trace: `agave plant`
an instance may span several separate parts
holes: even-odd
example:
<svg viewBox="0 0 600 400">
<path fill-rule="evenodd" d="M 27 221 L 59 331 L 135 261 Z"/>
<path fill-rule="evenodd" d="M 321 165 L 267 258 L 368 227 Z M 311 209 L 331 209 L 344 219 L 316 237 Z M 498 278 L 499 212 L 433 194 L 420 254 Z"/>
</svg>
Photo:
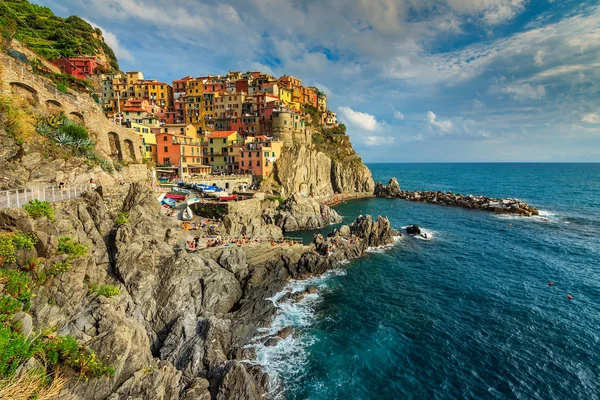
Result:
<svg viewBox="0 0 600 400">
<path fill-rule="evenodd" d="M 36 132 L 41 135 L 47 137 L 52 137 L 54 134 L 54 130 L 51 126 L 44 122 L 40 123 L 36 126 Z"/>
<path fill-rule="evenodd" d="M 70 136 L 63 133 L 58 133 L 54 136 L 54 140 L 58 143 L 57 144 L 63 147 L 72 147 L 75 143 L 74 138 L 73 140 Z"/>
<path fill-rule="evenodd" d="M 100 163 L 100 165 L 103 170 L 108 172 L 111 173 L 114 171 L 114 167 L 112 162 L 107 160 L 102 160 Z"/>
<path fill-rule="evenodd" d="M 74 147 L 75 147 L 83 152 L 86 152 L 94 149 L 94 142 L 90 139 L 76 139 L 74 142 Z"/>
</svg>

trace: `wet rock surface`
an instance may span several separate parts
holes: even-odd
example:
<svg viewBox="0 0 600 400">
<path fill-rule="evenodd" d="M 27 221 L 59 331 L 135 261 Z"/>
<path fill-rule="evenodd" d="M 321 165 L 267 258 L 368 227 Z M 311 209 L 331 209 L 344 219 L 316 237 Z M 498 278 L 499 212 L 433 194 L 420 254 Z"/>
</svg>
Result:
<svg viewBox="0 0 600 400">
<path fill-rule="evenodd" d="M 410 201 L 456 206 L 469 209 L 474 209 L 505 214 L 514 214 L 527 217 L 535 215 L 539 215 L 539 211 L 533 206 L 527 204 L 517 199 L 509 198 L 501 199 L 483 196 L 455 194 L 451 192 L 429 191 L 401 191 L 395 178 L 392 178 L 387 186 L 377 182 L 374 193 L 377 197 L 395 197 Z"/>
</svg>

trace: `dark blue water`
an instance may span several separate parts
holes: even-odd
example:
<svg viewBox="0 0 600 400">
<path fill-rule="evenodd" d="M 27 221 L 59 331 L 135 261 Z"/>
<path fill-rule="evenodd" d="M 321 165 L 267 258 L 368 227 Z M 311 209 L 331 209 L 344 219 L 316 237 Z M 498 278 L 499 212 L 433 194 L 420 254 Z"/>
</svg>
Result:
<svg viewBox="0 0 600 400">
<path fill-rule="evenodd" d="M 305 306 L 282 306 L 281 325 L 292 324 L 298 327 L 295 336 L 260 357 L 282 378 L 289 399 L 510 399 L 600 399 L 600 164 L 370 164 L 375 180 L 385 181 L 396 175 L 403 189 L 428 189 L 519 198 L 543 210 L 543 218 L 508 218 L 489 213 L 389 199 L 369 199 L 343 204 L 337 209 L 349 221 L 361 213 L 388 215 L 394 228 L 416 223 L 434 234 L 430 241 L 405 237 L 389 250 L 372 253 L 343 267 L 346 272 L 321 279 L 321 297 L 309 299 Z"/>
</svg>

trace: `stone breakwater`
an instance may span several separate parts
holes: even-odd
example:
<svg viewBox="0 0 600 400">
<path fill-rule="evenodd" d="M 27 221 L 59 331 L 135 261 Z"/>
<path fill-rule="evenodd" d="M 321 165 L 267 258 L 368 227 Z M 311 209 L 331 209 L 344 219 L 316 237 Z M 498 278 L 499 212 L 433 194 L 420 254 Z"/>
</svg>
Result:
<svg viewBox="0 0 600 400">
<path fill-rule="evenodd" d="M 491 197 L 483 196 L 455 194 L 451 192 L 429 191 L 401 191 L 396 179 L 392 177 L 387 186 L 377 182 L 375 189 L 375 195 L 379 197 L 395 197 L 410 201 L 457 206 L 462 208 L 482 210 L 505 214 L 514 214 L 529 217 L 535 215 L 539 215 L 539 211 L 533 206 L 531 206 L 517 199 L 509 198 L 500 199 Z"/>
</svg>

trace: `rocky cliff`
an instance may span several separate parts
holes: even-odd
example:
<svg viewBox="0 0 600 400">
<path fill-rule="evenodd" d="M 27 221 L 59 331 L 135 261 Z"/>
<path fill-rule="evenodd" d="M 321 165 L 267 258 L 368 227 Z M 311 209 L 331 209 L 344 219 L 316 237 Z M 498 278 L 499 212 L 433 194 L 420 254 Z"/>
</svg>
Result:
<svg viewBox="0 0 600 400">
<path fill-rule="evenodd" d="M 282 204 L 276 208 L 266 209 L 263 214 L 264 221 L 268 224 L 276 225 L 286 232 L 305 230 L 313 230 L 322 228 L 342 221 L 341 217 L 337 212 L 326 205 L 320 204 L 312 198 L 304 196 L 298 193 L 295 193 Z"/>
<path fill-rule="evenodd" d="M 37 238 L 37 245 L 15 263 L 5 263 L 0 269 L 39 276 L 65 257 L 60 254 L 58 243 L 65 234 L 87 247 L 88 252 L 71 260 L 71 268 L 54 271 L 45 284 L 30 287 L 33 293 L 30 311 L 31 329 L 36 333 L 54 325 L 58 335 L 70 335 L 95 352 L 97 358 L 113 368 L 114 374 L 86 380 L 68 379 L 61 398 L 84 399 L 263 399 L 267 380 L 260 368 L 246 362 L 254 357 L 253 351 L 245 346 L 255 337 L 258 328 L 269 324 L 276 310 L 272 302 L 264 300 L 283 288 L 287 280 L 325 271 L 340 260 L 361 256 L 370 247 L 390 244 L 395 233 L 385 218 L 362 217 L 326 239 L 319 237 L 309 246 L 273 246 L 269 243 L 255 246 L 210 248 L 192 254 L 183 249 L 186 233 L 173 221 L 161 215 L 159 205 L 150 189 L 140 184 L 132 184 L 119 207 L 95 192 L 89 192 L 80 198 L 55 205 L 56 223 L 45 217 L 33 219 L 22 209 L 0 209 L 0 232 L 24 232 Z M 109 284 L 120 290 L 113 296 L 99 295 L 96 287 Z M 24 258 L 45 260 L 30 269 Z M 7 295 L 6 289 L 0 285 L 0 291 Z"/>
<path fill-rule="evenodd" d="M 336 194 L 347 193 L 364 193 L 373 194 L 374 184 L 370 171 L 353 149 L 348 136 L 344 135 L 334 135 L 315 129 L 312 134 L 301 140 L 295 141 L 293 145 L 286 147 L 284 152 L 276 164 L 276 173 L 274 180 L 283 196 L 288 196 L 296 192 L 307 196 L 312 195 L 317 198 L 327 198 Z"/>
</svg>

